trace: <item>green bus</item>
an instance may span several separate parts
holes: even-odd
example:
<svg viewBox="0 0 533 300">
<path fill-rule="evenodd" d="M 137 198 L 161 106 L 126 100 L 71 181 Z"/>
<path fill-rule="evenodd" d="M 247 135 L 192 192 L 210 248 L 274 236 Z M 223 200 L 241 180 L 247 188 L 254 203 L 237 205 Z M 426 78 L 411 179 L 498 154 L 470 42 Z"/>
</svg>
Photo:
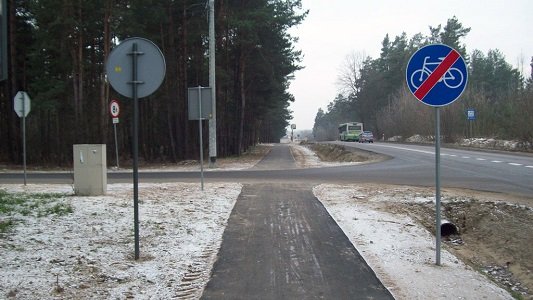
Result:
<svg viewBox="0 0 533 300">
<path fill-rule="evenodd" d="M 339 134 L 339 140 L 342 141 L 357 141 L 359 140 L 359 136 L 363 131 L 363 123 L 357 122 L 351 122 L 347 123 L 339 124 L 338 130 Z"/>
</svg>

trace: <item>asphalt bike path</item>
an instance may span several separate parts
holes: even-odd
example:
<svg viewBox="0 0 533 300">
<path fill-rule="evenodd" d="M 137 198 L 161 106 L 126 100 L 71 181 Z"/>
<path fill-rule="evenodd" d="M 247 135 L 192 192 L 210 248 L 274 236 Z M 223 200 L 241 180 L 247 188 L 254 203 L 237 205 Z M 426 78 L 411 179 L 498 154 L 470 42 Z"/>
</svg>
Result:
<svg viewBox="0 0 533 300">
<path fill-rule="evenodd" d="M 202 299 L 393 299 L 392 295 L 382 284 L 323 206 L 312 194 L 312 185 L 288 183 L 245 184 L 230 217 L 224 235 L 218 259 L 214 266 L 212 276 L 203 293 Z M 281 146 L 277 151 L 273 151 L 268 155 L 277 155 L 288 150 L 288 146 Z"/>
</svg>

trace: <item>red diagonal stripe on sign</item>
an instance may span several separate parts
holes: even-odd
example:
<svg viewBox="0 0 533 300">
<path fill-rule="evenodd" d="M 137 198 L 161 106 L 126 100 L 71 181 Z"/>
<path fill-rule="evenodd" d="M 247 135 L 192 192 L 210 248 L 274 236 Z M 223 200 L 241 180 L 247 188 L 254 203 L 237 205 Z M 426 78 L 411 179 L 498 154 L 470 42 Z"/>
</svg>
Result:
<svg viewBox="0 0 533 300">
<path fill-rule="evenodd" d="M 452 49 L 452 50 L 429 76 L 415 92 L 414 94 L 417 99 L 422 100 L 437 83 L 455 62 L 459 59 L 460 55 L 456 50 Z"/>
</svg>

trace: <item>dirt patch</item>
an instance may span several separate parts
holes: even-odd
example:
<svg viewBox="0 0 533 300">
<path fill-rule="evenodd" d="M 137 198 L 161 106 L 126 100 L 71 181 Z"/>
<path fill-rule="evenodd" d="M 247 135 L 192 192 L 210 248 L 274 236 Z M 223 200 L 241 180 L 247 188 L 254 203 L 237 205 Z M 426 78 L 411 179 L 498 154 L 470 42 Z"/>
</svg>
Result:
<svg viewBox="0 0 533 300">
<path fill-rule="evenodd" d="M 442 238 L 446 246 L 456 256 L 511 292 L 518 299 L 533 299 L 533 252 L 530 247 L 533 243 L 533 210 L 530 206 L 516 203 L 525 203 L 528 199 L 516 199 L 494 194 L 481 193 L 477 196 L 464 196 L 472 193 L 456 190 L 443 191 L 442 204 L 442 216 L 457 226 L 459 234 Z M 435 235 L 435 205 L 433 201 L 409 201 L 409 198 L 431 197 L 433 190 L 421 189 L 410 189 L 409 193 L 403 193 L 400 197 L 406 201 L 394 202 L 382 202 L 382 209 L 390 212 L 405 214 L 416 220 Z"/>
<path fill-rule="evenodd" d="M 309 144 L 308 147 L 313 150 L 322 161 L 331 162 L 375 162 L 382 161 L 388 159 L 388 157 L 384 155 L 360 149 L 354 148 L 347 148 L 341 145 L 331 144 L 324 144 Z"/>
</svg>

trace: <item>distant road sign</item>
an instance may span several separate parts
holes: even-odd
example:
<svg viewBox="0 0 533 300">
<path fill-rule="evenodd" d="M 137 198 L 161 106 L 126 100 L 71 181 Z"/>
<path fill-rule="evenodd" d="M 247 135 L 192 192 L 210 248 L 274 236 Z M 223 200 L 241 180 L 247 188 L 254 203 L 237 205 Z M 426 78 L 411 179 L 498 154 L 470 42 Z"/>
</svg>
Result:
<svg viewBox="0 0 533 300">
<path fill-rule="evenodd" d="M 188 88 L 188 119 L 191 120 L 210 119 L 212 116 L 212 108 L 211 87 L 196 87 L 194 88 Z M 201 116 L 200 113 L 200 104 L 201 106 Z M 199 99 L 201 98 L 201 104 Z"/>
<path fill-rule="evenodd" d="M 113 118 L 118 118 L 120 114 L 120 108 L 119 104 L 117 100 L 112 100 L 110 103 L 110 113 Z"/>
<path fill-rule="evenodd" d="M 31 109 L 31 100 L 28 94 L 27 93 L 23 91 L 18 91 L 14 98 L 14 110 L 19 117 L 26 117 L 29 113 Z"/>
<path fill-rule="evenodd" d="M 467 119 L 470 120 L 474 120 L 476 119 L 475 110 L 473 109 L 468 109 L 467 112 Z"/>
<path fill-rule="evenodd" d="M 415 97 L 422 102 L 428 105 L 438 107 L 450 104 L 456 100 L 462 93 L 466 87 L 468 74 L 465 61 L 461 56 L 458 51 L 446 45 L 440 44 L 432 44 L 424 47 L 415 52 L 408 63 L 406 71 L 406 79 L 408 87 Z"/>
</svg>

